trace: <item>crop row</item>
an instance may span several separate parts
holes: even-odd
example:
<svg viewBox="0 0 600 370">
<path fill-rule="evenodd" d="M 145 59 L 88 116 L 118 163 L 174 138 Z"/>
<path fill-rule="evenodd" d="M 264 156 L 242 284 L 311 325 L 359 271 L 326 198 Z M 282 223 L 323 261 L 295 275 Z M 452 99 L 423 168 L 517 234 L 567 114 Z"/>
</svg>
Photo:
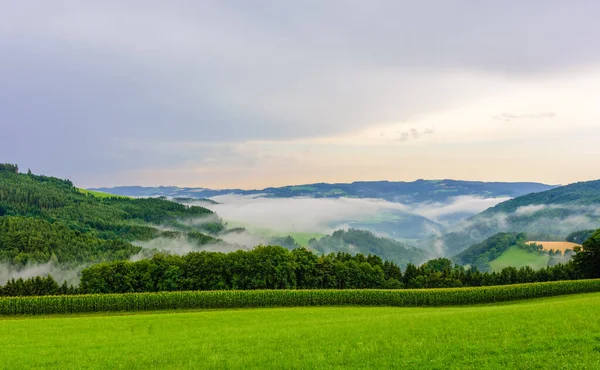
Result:
<svg viewBox="0 0 600 370">
<path fill-rule="evenodd" d="M 526 299 L 550 296 L 600 291 L 600 279 L 592 280 L 563 281 L 484 287 L 440 289 L 398 290 L 257 290 L 235 291 L 197 291 L 175 292 L 84 295 L 0 298 L 0 315 L 31 315 L 106 312 L 184 309 L 254 308 L 261 307 L 332 306 L 386 306 L 409 307 L 467 305 Z"/>
</svg>

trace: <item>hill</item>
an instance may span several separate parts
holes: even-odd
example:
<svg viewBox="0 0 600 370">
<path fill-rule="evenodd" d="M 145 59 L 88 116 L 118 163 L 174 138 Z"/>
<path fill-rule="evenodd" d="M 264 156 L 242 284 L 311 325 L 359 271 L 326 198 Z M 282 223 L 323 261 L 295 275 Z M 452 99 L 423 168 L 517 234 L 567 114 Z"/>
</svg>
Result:
<svg viewBox="0 0 600 370">
<path fill-rule="evenodd" d="M 551 266 L 561 262 L 567 262 L 571 258 L 573 251 L 568 252 L 552 250 L 544 250 L 543 245 L 528 241 L 528 237 L 525 233 L 507 232 L 502 232 L 494 235 L 479 243 L 473 245 L 453 257 L 454 261 L 459 264 L 475 266 L 479 271 L 499 271 L 506 267 L 512 267 L 519 268 L 528 266 L 536 270 L 547 266 Z"/>
<path fill-rule="evenodd" d="M 446 179 L 444 180 L 418 180 L 411 182 L 372 181 L 359 181 L 351 183 L 320 183 L 268 188 L 252 190 L 235 189 L 181 188 L 173 186 L 163 187 L 152 187 L 130 186 L 107 188 L 96 188 L 91 190 L 136 197 L 161 196 L 173 197 L 206 198 L 228 194 L 251 195 L 260 195 L 265 197 L 284 198 L 303 196 L 318 198 L 337 198 L 344 197 L 384 199 L 388 201 L 409 204 L 428 202 L 434 202 L 447 203 L 451 198 L 468 195 L 488 198 L 503 197 L 515 197 L 534 192 L 538 192 L 550 189 L 556 186 L 538 183 L 526 182 L 490 182 L 468 181 Z"/>
<path fill-rule="evenodd" d="M 338 230 L 328 236 L 321 237 L 320 239 L 311 239 L 309 242 L 309 247 L 318 253 L 344 252 L 353 254 L 358 253 L 375 255 L 387 260 L 392 261 L 403 267 L 409 263 L 420 264 L 427 260 L 428 254 L 423 250 L 408 246 L 400 242 L 387 238 L 379 237 L 368 231 L 362 230 L 350 229 L 348 230 Z"/>
<path fill-rule="evenodd" d="M 213 212 L 203 207 L 187 206 L 161 199 L 137 199 L 82 192 L 69 181 L 51 177 L 28 174 L 20 174 L 12 169 L 0 168 L 0 262 L 22 265 L 52 261 L 61 264 L 75 264 L 126 259 L 139 252 L 141 247 L 131 245 L 131 241 L 145 241 L 161 237 L 174 237 L 173 232 L 183 233 L 197 244 L 217 241 L 214 237 L 205 234 L 217 235 L 225 227 Z M 185 220 L 203 219 L 207 222 L 191 224 Z"/>
<path fill-rule="evenodd" d="M 496 271 L 498 272 L 507 267 L 513 267 L 517 269 L 527 266 L 535 270 L 543 269 L 551 263 L 551 256 L 547 253 L 536 251 L 529 251 L 517 246 L 512 246 L 495 259 L 489 262 L 492 271 Z"/>
<path fill-rule="evenodd" d="M 556 188 L 542 192 L 525 195 L 500 203 L 466 220 L 456 231 L 444 235 L 440 240 L 445 246 L 447 255 L 453 255 L 480 241 L 498 232 L 526 232 L 533 240 L 564 241 L 569 234 L 579 230 L 588 229 L 597 229 L 600 225 L 600 180 L 581 182 Z M 587 234 L 584 230 L 579 239 L 584 238 Z"/>
<path fill-rule="evenodd" d="M 395 210 L 393 211 L 383 212 L 369 218 L 341 220 L 339 224 L 345 224 L 352 228 L 357 229 L 366 230 L 378 234 L 382 234 L 394 239 L 415 240 L 422 239 L 434 234 L 441 234 L 447 230 L 446 226 L 425 217 L 412 213 L 404 211 Z"/>
</svg>

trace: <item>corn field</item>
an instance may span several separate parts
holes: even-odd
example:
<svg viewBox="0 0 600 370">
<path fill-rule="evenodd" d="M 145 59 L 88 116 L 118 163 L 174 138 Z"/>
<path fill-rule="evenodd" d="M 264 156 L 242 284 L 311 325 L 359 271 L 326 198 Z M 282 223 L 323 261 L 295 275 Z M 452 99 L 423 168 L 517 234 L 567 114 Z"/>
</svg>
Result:
<svg viewBox="0 0 600 370">
<path fill-rule="evenodd" d="M 234 291 L 200 291 L 87 295 L 23 297 L 0 298 L 0 315 L 31 315 L 161 310 L 279 307 L 320 306 L 381 306 L 414 307 L 465 305 L 509 301 L 561 295 L 600 291 L 600 279 L 588 280 L 562 281 L 483 287 L 436 289 L 388 290 L 256 290 Z"/>
</svg>

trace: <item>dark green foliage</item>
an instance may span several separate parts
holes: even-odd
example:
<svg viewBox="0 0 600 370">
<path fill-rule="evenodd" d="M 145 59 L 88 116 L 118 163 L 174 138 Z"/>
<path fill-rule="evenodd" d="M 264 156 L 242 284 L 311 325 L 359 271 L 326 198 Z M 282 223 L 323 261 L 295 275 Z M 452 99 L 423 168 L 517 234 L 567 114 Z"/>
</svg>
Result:
<svg viewBox="0 0 600 370">
<path fill-rule="evenodd" d="M 95 265 L 83 270 L 80 289 L 87 293 L 110 293 L 147 292 L 177 290 L 215 290 L 230 289 L 243 290 L 266 289 L 353 289 L 376 288 L 427 288 L 500 285 L 540 281 L 572 280 L 580 278 L 572 263 L 560 264 L 536 271 L 528 267 L 517 269 L 509 267 L 499 272 L 483 273 L 474 267 L 467 269 L 443 258 L 432 260 L 419 267 L 409 263 L 403 274 L 397 265 L 373 255 L 366 256 L 361 254 L 353 255 L 341 252 L 318 256 L 303 247 L 290 251 L 282 247 L 260 246 L 251 251 L 239 251 L 227 254 L 207 251 L 189 253 L 184 256 L 156 255 L 152 259 L 135 262 L 122 261 Z"/>
<path fill-rule="evenodd" d="M 63 264 L 77 265 L 83 263 L 90 262 L 111 261 L 128 258 L 132 255 L 139 252 L 141 248 L 118 239 L 108 240 L 99 238 L 93 233 L 71 229 L 60 222 L 51 223 L 38 218 L 11 216 L 0 217 L 0 261 L 7 262 L 17 265 L 24 265 L 28 263 L 43 263 L 51 260 Z"/>
<path fill-rule="evenodd" d="M 519 207 L 534 205 L 558 205 L 562 204 L 577 205 L 588 205 L 600 203 L 600 180 L 592 181 L 580 182 L 564 186 L 541 192 L 524 195 L 501 203 L 483 212 L 482 215 L 492 214 L 501 212 L 506 213 L 510 213 L 515 212 Z"/>
<path fill-rule="evenodd" d="M 344 252 L 370 254 L 376 255 L 386 260 L 393 261 L 401 266 L 405 266 L 410 262 L 420 263 L 426 261 L 426 252 L 422 250 L 404 245 L 403 243 L 391 239 L 379 237 L 368 231 L 353 229 L 336 231 L 330 236 L 323 237 L 318 240 L 314 239 L 309 240 L 309 247 L 314 250 L 321 253 L 329 253 L 333 251 L 340 251 Z"/>
<path fill-rule="evenodd" d="M 576 231 L 568 235 L 565 239 L 565 241 L 575 243 L 580 245 L 584 242 L 591 237 L 592 237 L 596 230 L 592 229 L 590 230 L 584 230 Z"/>
<path fill-rule="evenodd" d="M 581 280 L 488 287 L 452 289 L 409 290 L 265 290 L 243 291 L 197 291 L 123 294 L 26 297 L 4 298 L 0 299 L 0 315 L 33 315 L 102 312 L 168 310 L 177 309 L 207 309 L 314 306 L 385 306 L 408 307 L 442 306 L 480 304 L 600 291 L 600 280 Z"/>
<path fill-rule="evenodd" d="M 17 174 L 19 172 L 18 165 L 14 164 L 4 163 L 0 163 L 0 172 L 8 172 Z"/>
<path fill-rule="evenodd" d="M 433 259 L 428 261 L 424 264 L 421 266 L 424 271 L 431 272 L 441 272 L 452 269 L 453 265 L 452 261 L 446 258 L 436 258 L 438 259 Z"/>
<path fill-rule="evenodd" d="M 291 251 L 279 246 L 259 246 L 250 251 L 238 251 L 230 253 L 210 252 L 205 251 L 190 253 L 184 256 L 156 255 L 151 259 L 134 262 L 122 261 L 95 265 L 83 270 L 81 274 L 81 290 L 90 293 L 117 293 L 174 290 L 209 290 L 232 289 L 246 290 L 259 289 L 295 289 L 336 288 L 342 289 L 359 288 L 381 288 L 396 285 L 401 275 L 400 268 L 389 262 L 385 263 L 376 256 L 352 255 L 341 253 L 318 256 L 304 248 L 298 248 Z"/>
<path fill-rule="evenodd" d="M 146 241 L 162 236 L 169 236 L 151 225 L 160 225 L 187 232 L 187 238 L 200 246 L 218 240 L 205 233 L 217 234 L 224 229 L 222 222 L 209 210 L 202 207 L 188 206 L 162 199 L 137 199 L 117 197 L 102 198 L 82 193 L 68 180 L 30 174 L 16 174 L 12 167 L 3 165 L 6 170 L 0 172 L 0 262 L 8 262 L 20 265 L 30 262 L 46 262 L 56 257 L 56 262 L 70 264 L 127 259 L 141 249 L 128 243 L 132 241 Z"/>
<path fill-rule="evenodd" d="M 475 266 L 467 269 L 443 258 L 432 260 L 419 267 L 409 263 L 403 273 L 397 265 L 373 255 L 352 255 L 341 252 L 318 256 L 304 247 L 290 251 L 280 246 L 260 246 L 251 251 L 239 251 L 232 253 L 209 252 L 205 251 L 190 253 L 184 256 L 157 254 L 151 258 L 135 262 L 123 261 L 97 264 L 83 270 L 81 274 L 81 286 L 75 290 L 69 290 L 69 294 L 82 293 L 116 293 L 203 290 L 303 289 L 368 289 L 431 288 L 502 285 L 532 282 L 580 279 L 581 275 L 573 263 L 561 264 L 535 271 L 529 267 L 519 268 L 508 267 L 499 272 L 480 272 Z M 5 289 L 5 295 L 10 295 L 15 289 Z M 24 290 L 33 294 L 37 290 Z"/>
<path fill-rule="evenodd" d="M 21 278 L 17 279 L 12 279 L 7 282 L 5 286 L 0 286 L 0 296 L 9 296 L 13 297 L 26 296 L 37 296 L 60 295 L 68 295 L 77 294 L 76 288 L 67 284 L 65 281 L 61 286 L 49 275 L 46 277 L 41 277 L 39 276 L 31 278 L 25 280 Z"/>
<path fill-rule="evenodd" d="M 575 247 L 575 255 L 573 256 L 573 260 L 576 267 L 583 275 L 585 277 L 591 278 L 600 277 L 600 229 L 598 229 L 590 238 L 585 241 L 581 247 Z"/>
<path fill-rule="evenodd" d="M 277 237 L 271 238 L 270 243 L 270 244 L 274 245 L 278 245 L 286 248 L 291 250 L 292 249 L 299 248 L 300 246 L 291 235 L 286 237 Z"/>
<path fill-rule="evenodd" d="M 128 198 L 99 198 L 79 192 L 70 181 L 43 176 L 31 175 L 18 175 L 2 171 L 0 175 L 0 216 L 5 215 L 36 216 L 52 221 L 59 220 L 76 224 L 83 228 L 114 232 L 117 236 L 122 227 L 138 223 L 163 224 L 180 220 L 203 217 L 214 217 L 214 213 L 206 208 L 193 206 L 189 207 L 178 203 L 156 198 L 138 199 Z M 219 219 L 210 222 L 220 223 Z"/>
</svg>

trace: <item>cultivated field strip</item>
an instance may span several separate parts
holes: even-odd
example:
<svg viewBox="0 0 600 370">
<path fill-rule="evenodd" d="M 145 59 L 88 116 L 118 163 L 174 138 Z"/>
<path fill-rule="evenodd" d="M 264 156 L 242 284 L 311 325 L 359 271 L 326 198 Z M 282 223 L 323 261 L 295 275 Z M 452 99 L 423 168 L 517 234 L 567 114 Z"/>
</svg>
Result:
<svg viewBox="0 0 600 370">
<path fill-rule="evenodd" d="M 144 311 L 182 309 L 201 309 L 324 306 L 379 306 L 414 307 L 467 305 L 527 299 L 552 296 L 591 292 L 600 292 L 600 279 L 588 280 L 562 281 L 483 287 L 436 289 L 386 290 L 257 290 L 235 291 L 197 291 L 145 293 L 27 297 L 0 298 L 0 315 L 31 315 L 110 312 Z"/>
</svg>

